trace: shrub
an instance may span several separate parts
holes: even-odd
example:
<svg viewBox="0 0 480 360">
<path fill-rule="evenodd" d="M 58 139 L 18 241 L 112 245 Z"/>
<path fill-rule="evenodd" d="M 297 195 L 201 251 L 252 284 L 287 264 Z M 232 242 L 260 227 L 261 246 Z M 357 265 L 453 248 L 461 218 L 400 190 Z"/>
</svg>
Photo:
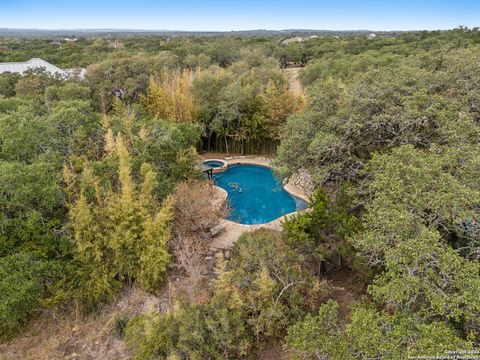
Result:
<svg viewBox="0 0 480 360">
<path fill-rule="evenodd" d="M 40 306 L 42 300 L 49 292 L 49 287 L 54 281 L 60 277 L 61 266 L 53 261 L 47 262 L 39 260 L 28 254 L 21 253 L 0 258 L 0 337 L 8 337 L 14 335 L 27 322 L 28 316 Z"/>
</svg>

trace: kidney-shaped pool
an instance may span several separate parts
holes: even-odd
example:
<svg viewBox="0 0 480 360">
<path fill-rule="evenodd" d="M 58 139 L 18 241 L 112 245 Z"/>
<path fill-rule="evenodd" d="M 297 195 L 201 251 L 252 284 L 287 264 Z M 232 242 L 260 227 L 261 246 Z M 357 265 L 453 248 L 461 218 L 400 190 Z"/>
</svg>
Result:
<svg viewBox="0 0 480 360">
<path fill-rule="evenodd" d="M 230 165 L 225 172 L 214 175 L 215 184 L 227 191 L 231 209 L 230 220 L 243 224 L 263 224 L 274 220 L 286 214 L 299 210 L 303 210 L 308 206 L 306 202 L 291 195 L 283 189 L 281 181 L 275 178 L 272 169 L 262 166 L 254 165 L 238 164 L 236 165 Z"/>
</svg>

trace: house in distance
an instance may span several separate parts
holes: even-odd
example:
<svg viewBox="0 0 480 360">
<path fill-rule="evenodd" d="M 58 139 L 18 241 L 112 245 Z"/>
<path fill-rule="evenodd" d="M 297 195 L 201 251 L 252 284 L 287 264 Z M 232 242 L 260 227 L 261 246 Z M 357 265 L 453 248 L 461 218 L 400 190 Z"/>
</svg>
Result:
<svg viewBox="0 0 480 360">
<path fill-rule="evenodd" d="M 29 71 L 33 71 L 42 69 L 49 75 L 53 77 L 58 76 L 64 78 L 75 76 L 82 78 L 85 76 L 86 69 L 66 69 L 64 70 L 43 60 L 39 58 L 32 58 L 31 60 L 23 62 L 12 62 L 0 63 L 0 73 L 16 73 L 22 75 Z"/>
</svg>

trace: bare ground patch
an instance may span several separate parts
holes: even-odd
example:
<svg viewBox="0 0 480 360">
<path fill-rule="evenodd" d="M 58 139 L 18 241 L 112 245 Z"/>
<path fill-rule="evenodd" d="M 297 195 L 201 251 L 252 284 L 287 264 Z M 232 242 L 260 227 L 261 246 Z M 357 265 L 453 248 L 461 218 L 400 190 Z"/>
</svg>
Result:
<svg viewBox="0 0 480 360">
<path fill-rule="evenodd" d="M 360 299 L 366 292 L 366 285 L 356 273 L 346 268 L 340 268 L 328 274 L 326 278 L 331 286 L 329 290 L 329 298 L 330 298 L 338 302 L 339 306 L 339 317 L 342 319 L 348 319 L 350 312 L 352 303 Z"/>
<path fill-rule="evenodd" d="M 132 355 L 125 347 L 123 339 L 116 333 L 116 328 L 120 322 L 147 311 L 158 310 L 163 310 L 169 306 L 168 289 L 168 284 L 159 297 L 154 296 L 134 287 L 123 290 L 114 302 L 94 314 L 83 315 L 74 310 L 64 311 L 55 311 L 51 310 L 45 311 L 35 319 L 31 323 L 23 333 L 10 340 L 0 344 L 0 356 L 1 360 L 58 359 L 103 359 L 108 360 L 131 359 Z"/>
<path fill-rule="evenodd" d="M 287 73 L 289 84 L 289 90 L 296 95 L 302 95 L 303 93 L 303 88 L 300 82 L 299 77 L 299 71 L 302 69 L 298 67 L 295 67 L 291 68 L 287 68 L 283 70 Z"/>
</svg>

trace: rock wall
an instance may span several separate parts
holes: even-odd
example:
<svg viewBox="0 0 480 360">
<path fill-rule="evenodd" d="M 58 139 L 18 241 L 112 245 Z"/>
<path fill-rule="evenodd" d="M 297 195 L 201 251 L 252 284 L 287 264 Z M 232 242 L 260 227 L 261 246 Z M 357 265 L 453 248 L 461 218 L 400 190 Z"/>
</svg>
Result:
<svg viewBox="0 0 480 360">
<path fill-rule="evenodd" d="M 312 177 L 309 172 L 305 169 L 302 168 L 298 170 L 288 179 L 288 183 L 291 184 L 305 192 L 308 195 L 312 194 L 315 188 L 315 186 Z"/>
</svg>

